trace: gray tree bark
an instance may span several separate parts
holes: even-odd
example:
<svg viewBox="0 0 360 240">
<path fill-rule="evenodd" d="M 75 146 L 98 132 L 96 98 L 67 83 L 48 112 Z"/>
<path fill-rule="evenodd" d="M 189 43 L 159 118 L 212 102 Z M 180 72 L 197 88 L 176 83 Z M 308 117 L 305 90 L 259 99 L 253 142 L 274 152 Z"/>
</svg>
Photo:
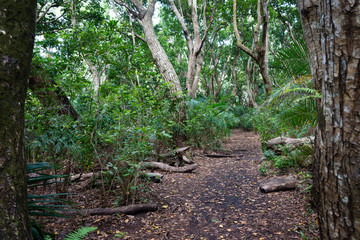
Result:
<svg viewBox="0 0 360 240">
<path fill-rule="evenodd" d="M 130 0 L 136 11 L 132 9 L 125 3 L 118 0 L 115 0 L 115 2 L 122 6 L 126 7 L 130 13 L 136 18 L 142 27 L 145 37 L 148 46 L 152 54 L 153 58 L 155 64 L 159 70 L 162 77 L 165 82 L 170 83 L 172 92 L 177 94 L 181 94 L 182 92 L 180 81 L 176 72 L 165 51 L 161 45 L 157 37 L 153 26 L 152 19 L 154 13 L 156 0 L 152 0 L 148 1 L 147 8 L 144 7 L 142 1 L 138 0 Z"/>
<path fill-rule="evenodd" d="M 24 107 L 32 56 L 35 32 L 36 8 L 36 0 L 0 0 L 0 111 L 0 239 L 19 240 L 32 239 L 31 233 L 29 229 L 29 220 L 27 208 L 27 193 L 26 162 L 24 156 Z"/>
<path fill-rule="evenodd" d="M 322 88 L 322 97 L 318 107 L 318 123 L 316 135 L 314 157 L 315 161 L 314 184 L 316 206 L 318 210 L 321 239 L 360 239 L 360 97 L 360 1 L 352 1 L 338 0 L 334 1 L 318 0 L 298 0 L 298 6 L 301 17 L 311 65 L 315 88 Z"/>
<path fill-rule="evenodd" d="M 203 50 L 208 33 L 211 26 L 214 20 L 214 18 L 216 7 L 212 8 L 212 12 L 209 24 L 207 24 L 206 9 L 207 11 L 207 1 L 205 0 L 203 3 L 203 18 L 201 22 L 204 27 L 203 36 L 201 36 L 200 26 L 199 19 L 198 21 L 199 15 L 197 9 L 198 7 L 197 0 L 188 0 L 188 4 L 191 10 L 191 17 L 193 33 L 191 34 L 186 25 L 184 17 L 182 13 L 181 5 L 179 6 L 180 12 L 178 8 L 175 4 L 173 0 L 169 0 L 170 5 L 175 15 L 179 22 L 184 34 L 185 39 L 187 43 L 188 53 L 188 67 L 186 75 L 186 86 L 188 91 L 188 95 L 195 99 L 196 95 L 196 92 L 200 78 L 201 70 L 204 61 L 205 53 Z M 214 4 L 216 6 L 216 0 Z"/>
<path fill-rule="evenodd" d="M 252 49 L 249 48 L 242 43 L 242 39 L 240 35 L 239 31 L 237 27 L 236 10 L 237 7 L 236 0 L 233 0 L 233 22 L 235 34 L 237 41 L 236 43 L 237 47 L 253 58 L 258 65 L 260 69 L 260 73 L 262 77 L 266 92 L 269 93 L 273 91 L 272 83 L 271 82 L 268 71 L 268 53 L 269 49 L 268 45 L 269 39 L 269 17 L 268 6 L 269 0 L 258 0 L 257 9 L 257 23 L 253 32 L 253 45 Z M 261 34 L 260 31 L 260 25 L 261 27 Z M 259 37 L 261 38 L 259 42 Z"/>
</svg>

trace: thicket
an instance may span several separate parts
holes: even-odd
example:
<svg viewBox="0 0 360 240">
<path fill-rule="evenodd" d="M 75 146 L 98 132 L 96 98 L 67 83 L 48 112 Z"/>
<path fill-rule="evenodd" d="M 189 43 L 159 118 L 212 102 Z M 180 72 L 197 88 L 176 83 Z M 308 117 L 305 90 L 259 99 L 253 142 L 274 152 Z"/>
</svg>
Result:
<svg viewBox="0 0 360 240">
<path fill-rule="evenodd" d="M 269 70 L 274 89 L 273 93 L 267 94 L 257 64 L 252 67 L 251 74 L 247 74 L 247 55 L 236 48 L 231 15 L 232 3 L 218 4 L 214 23 L 210 29 L 202 52 L 204 59 L 196 98 L 192 99 L 185 93 L 176 96 L 170 92 L 171 86 L 165 83 L 155 65 L 150 51 L 142 34 L 141 27 L 131 20 L 124 9 L 119 8 L 115 19 L 108 13 L 116 10 L 106 2 L 88 0 L 77 2 L 75 8 L 67 4 L 53 5 L 64 9 L 64 16 L 53 11 L 46 13 L 37 25 L 37 31 L 41 36 L 36 40 L 33 66 L 40 66 L 41 71 L 33 71 L 31 75 L 52 80 L 54 84 L 46 85 L 45 93 L 57 93 L 61 90 L 79 115 L 77 119 L 63 111 L 63 105 L 53 101 L 54 94 L 47 94 L 39 98 L 36 91 L 29 90 L 26 101 L 25 123 L 26 154 L 29 163 L 47 162 L 42 167 L 31 172 L 45 177 L 36 180 L 44 184 L 51 179 L 63 178 L 62 182 L 55 181 L 54 194 L 64 194 L 69 175 L 86 172 L 100 172 L 100 185 L 103 201 L 110 193 L 118 197 L 114 205 L 123 205 L 140 201 L 147 182 L 140 178 L 140 163 L 157 159 L 160 154 L 173 152 L 176 148 L 184 146 L 213 149 L 219 148 L 222 138 L 229 136 L 231 128 L 241 127 L 254 130 L 260 134 L 264 153 L 267 159 L 260 171 L 265 174 L 267 164 L 279 169 L 306 167 L 311 162 L 312 146 L 308 145 L 295 148 L 282 147 L 277 151 L 266 148 L 266 142 L 274 137 L 284 136 L 298 138 L 312 135 L 316 121 L 316 100 L 321 96 L 312 87 L 310 72 L 298 14 L 294 4 L 282 1 L 269 7 L 270 17 L 271 53 L 269 57 Z M 157 35 L 176 71 L 184 88 L 188 57 L 182 29 L 165 2 L 158 15 L 163 19 L 154 27 Z M 249 45 L 253 40 L 253 29 L 256 24 L 256 1 L 242 1 L 239 7 L 250 11 L 238 13 L 239 25 L 244 44 Z M 29 204 L 40 212 L 55 213 L 53 208 L 41 207 L 40 201 L 35 203 L 30 199 Z M 252 91 L 259 108 L 251 107 L 248 91 Z M 39 12 L 46 8 L 48 1 L 39 1 Z M 291 26 L 297 38 L 291 37 L 283 32 L 291 31 Z M 247 90 L 247 80 L 251 88 Z"/>
<path fill-rule="evenodd" d="M 281 170 L 285 170 L 292 167 L 301 168 L 310 168 L 312 161 L 313 148 L 311 144 L 306 144 L 294 147 L 286 146 L 277 146 L 276 150 L 267 148 L 267 142 L 272 139 L 278 137 L 300 138 L 313 136 L 317 121 L 316 102 L 321 96 L 319 92 L 313 89 L 309 63 L 307 57 L 305 42 L 301 39 L 298 41 L 294 41 L 291 45 L 280 50 L 275 56 L 272 67 L 277 69 L 278 79 L 283 79 L 282 84 L 278 86 L 270 96 L 263 100 L 262 106 L 256 109 L 249 109 L 248 112 L 241 116 L 241 122 L 243 127 L 255 130 L 261 135 L 262 147 L 267 162 L 264 163 L 260 169 L 261 174 L 266 174 L 266 166 L 270 165 Z"/>
</svg>

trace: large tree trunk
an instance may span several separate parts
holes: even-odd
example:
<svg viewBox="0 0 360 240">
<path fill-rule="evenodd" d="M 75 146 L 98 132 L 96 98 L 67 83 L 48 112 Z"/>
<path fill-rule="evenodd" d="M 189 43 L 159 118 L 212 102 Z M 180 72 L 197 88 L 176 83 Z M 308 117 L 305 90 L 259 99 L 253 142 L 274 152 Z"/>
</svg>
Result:
<svg viewBox="0 0 360 240">
<path fill-rule="evenodd" d="M 154 30 L 152 22 L 152 18 L 153 12 L 147 14 L 142 20 L 142 26 L 146 41 L 151 52 L 154 60 L 155 65 L 157 66 L 165 82 L 167 82 L 173 85 L 172 87 L 173 91 L 178 93 L 182 93 L 182 89 L 177 75 L 173 66 L 168 58 L 166 53 L 158 40 Z"/>
<path fill-rule="evenodd" d="M 142 1 L 138 0 L 130 0 L 130 1 L 137 11 L 135 11 L 126 4 L 120 0 L 113 0 L 118 4 L 126 8 L 131 15 L 135 17 L 141 25 L 143 31 L 145 36 L 145 40 L 152 54 L 153 58 L 155 64 L 159 70 L 162 77 L 165 82 L 170 83 L 171 91 L 179 95 L 183 92 L 182 91 L 180 81 L 176 72 L 165 51 L 161 45 L 156 35 L 152 21 L 153 13 L 154 15 L 155 5 L 157 0 L 148 0 L 146 9 Z"/>
<path fill-rule="evenodd" d="M 26 162 L 24 156 L 24 107 L 27 88 L 27 83 L 30 70 L 35 32 L 36 4 L 36 0 L 2 0 L 0 3 L 2 10 L 0 16 L 0 239 L 8 240 L 17 240 L 32 239 L 31 233 L 29 229 L 29 220 L 27 208 L 27 193 Z"/>
<path fill-rule="evenodd" d="M 359 2 L 346 1 L 306 0 L 298 0 L 298 4 L 308 48 L 316 88 L 322 83 L 322 97 L 319 107 L 319 119 L 316 137 L 314 158 L 318 169 L 314 177 L 314 185 L 319 216 L 320 234 L 322 239 L 360 239 L 360 97 L 360 11 Z M 311 40 L 306 38 L 312 36 Z"/>
</svg>

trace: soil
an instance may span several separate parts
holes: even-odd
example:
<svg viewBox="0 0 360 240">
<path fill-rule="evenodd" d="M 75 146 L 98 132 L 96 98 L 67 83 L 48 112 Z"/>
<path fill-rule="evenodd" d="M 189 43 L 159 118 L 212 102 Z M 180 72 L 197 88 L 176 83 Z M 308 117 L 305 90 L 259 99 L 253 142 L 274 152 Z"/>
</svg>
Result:
<svg viewBox="0 0 360 240">
<path fill-rule="evenodd" d="M 138 214 L 133 216 L 127 215 L 95 216 L 74 219 L 50 218 L 41 221 L 46 230 L 63 235 L 82 226 L 97 226 L 98 230 L 88 235 L 85 239 L 147 239 L 152 240 L 171 239 L 175 240 L 190 239 L 194 240 L 239 239 L 306 239 L 318 239 L 318 228 L 315 214 L 311 209 L 308 202 L 308 195 L 304 194 L 299 190 L 269 193 L 265 194 L 259 191 L 260 183 L 274 176 L 261 176 L 258 170 L 261 164 L 263 155 L 261 151 L 259 137 L 253 132 L 235 129 L 230 138 L 226 140 L 218 152 L 205 153 L 201 151 L 193 151 L 193 160 L 199 165 L 197 169 L 191 173 L 165 173 L 161 183 L 151 183 L 149 187 L 151 194 L 146 195 L 149 203 L 158 203 L 159 211 Z M 98 195 L 94 189 L 87 201 L 95 200 Z M 99 207 L 99 201 L 93 201 L 86 206 Z M 230 155 L 231 157 L 215 158 L 211 155 Z M 113 205 L 115 199 L 110 199 Z"/>
</svg>

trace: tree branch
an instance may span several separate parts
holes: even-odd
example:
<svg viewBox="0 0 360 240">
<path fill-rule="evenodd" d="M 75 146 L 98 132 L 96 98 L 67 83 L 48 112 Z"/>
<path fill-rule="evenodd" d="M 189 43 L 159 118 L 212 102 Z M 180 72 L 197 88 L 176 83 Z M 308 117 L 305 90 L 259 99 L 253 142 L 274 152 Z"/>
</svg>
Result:
<svg viewBox="0 0 360 240">
<path fill-rule="evenodd" d="M 131 7 L 127 4 L 118 0 L 114 0 L 115 2 L 116 3 L 121 6 L 126 8 L 135 18 L 139 19 L 140 17 L 139 13 L 141 14 L 140 12 L 138 13 L 131 9 Z M 137 6 L 134 3 L 135 7 Z M 137 10 L 139 11 L 138 7 Z M 143 9 L 145 10 L 144 7 Z"/>
<path fill-rule="evenodd" d="M 237 40 L 236 43 L 237 47 L 238 47 L 247 54 L 256 60 L 257 60 L 257 55 L 251 50 L 242 43 L 242 39 L 241 38 L 237 27 L 236 6 L 236 1 L 238 0 L 233 0 L 233 22 L 235 35 Z"/>
<path fill-rule="evenodd" d="M 210 22 L 208 26 L 206 26 L 206 14 L 205 16 L 206 9 L 206 0 L 205 2 L 204 13 L 204 17 L 205 31 L 198 50 L 196 53 L 197 54 L 199 54 L 206 40 L 208 33 L 208 32 L 211 27 L 215 17 L 216 6 L 217 4 L 217 0 L 215 0 L 214 5 L 215 6 L 212 10 L 212 13 L 210 18 Z"/>
<path fill-rule="evenodd" d="M 190 52 L 192 48 L 193 50 L 193 45 L 192 40 L 190 36 L 189 30 L 187 29 L 183 16 L 182 16 L 174 3 L 174 1 L 173 0 L 169 0 L 170 5 L 178 20 L 184 33 L 185 37 L 189 50 Z"/>
<path fill-rule="evenodd" d="M 43 18 L 44 18 L 47 13 L 48 13 L 51 8 L 58 6 L 57 4 L 52 4 L 50 5 L 45 9 L 43 13 L 41 13 L 41 15 L 37 17 L 36 22 L 37 23 Z M 40 10 L 39 13 L 40 15 Z"/>
</svg>

